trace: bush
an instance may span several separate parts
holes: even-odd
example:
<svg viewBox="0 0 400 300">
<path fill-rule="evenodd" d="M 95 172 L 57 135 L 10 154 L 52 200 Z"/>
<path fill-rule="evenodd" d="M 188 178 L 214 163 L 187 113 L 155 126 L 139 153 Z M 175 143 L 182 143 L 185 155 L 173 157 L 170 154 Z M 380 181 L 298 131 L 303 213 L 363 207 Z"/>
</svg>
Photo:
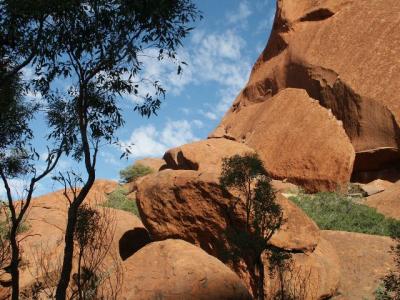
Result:
<svg viewBox="0 0 400 300">
<path fill-rule="evenodd" d="M 145 166 L 141 164 L 136 164 L 132 166 L 129 166 L 126 168 L 120 171 L 120 174 L 121 182 L 126 183 L 132 182 L 139 178 L 152 173 L 155 171 L 152 168 Z"/>
<path fill-rule="evenodd" d="M 136 201 L 128 198 L 127 195 L 128 194 L 127 190 L 122 187 L 119 187 L 114 191 L 107 196 L 107 200 L 103 203 L 103 206 L 121 210 L 129 212 L 134 214 L 139 217 L 139 214 L 137 206 Z"/>
<path fill-rule="evenodd" d="M 9 219 L 10 217 L 10 213 L 9 208 L 5 206 L 4 201 L 3 203 L 0 199 L 0 239 L 9 239 L 9 235 L 11 226 Z M 29 225 L 23 219 L 19 226 L 17 232 L 17 234 L 23 233 L 29 230 Z"/>
<path fill-rule="evenodd" d="M 391 236 L 393 232 L 400 230 L 400 221 L 388 218 L 378 212 L 373 208 L 354 202 L 351 198 L 335 193 L 329 193 L 326 192 L 313 195 L 301 194 L 289 198 L 305 212 L 310 218 L 314 220 L 321 229 L 355 232 L 377 235 Z"/>
</svg>

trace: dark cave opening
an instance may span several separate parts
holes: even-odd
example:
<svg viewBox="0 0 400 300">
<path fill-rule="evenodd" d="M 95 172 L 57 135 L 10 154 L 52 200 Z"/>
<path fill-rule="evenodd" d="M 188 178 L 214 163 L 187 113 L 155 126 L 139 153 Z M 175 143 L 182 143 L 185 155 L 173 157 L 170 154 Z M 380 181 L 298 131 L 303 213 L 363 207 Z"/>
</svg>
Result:
<svg viewBox="0 0 400 300">
<path fill-rule="evenodd" d="M 399 149 L 388 147 L 383 147 L 381 148 L 374 149 L 358 152 L 356 154 L 352 175 L 351 178 L 351 182 L 368 183 L 377 179 L 380 179 L 392 182 L 400 181 L 400 156 Z"/>
</svg>

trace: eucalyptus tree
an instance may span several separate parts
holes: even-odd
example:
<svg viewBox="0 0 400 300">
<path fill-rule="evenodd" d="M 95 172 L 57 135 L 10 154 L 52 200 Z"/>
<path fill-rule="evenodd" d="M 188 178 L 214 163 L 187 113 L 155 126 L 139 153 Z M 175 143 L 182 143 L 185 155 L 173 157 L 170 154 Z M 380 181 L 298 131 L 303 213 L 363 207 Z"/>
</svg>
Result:
<svg viewBox="0 0 400 300">
<path fill-rule="evenodd" d="M 3 238 L 8 239 L 2 244 L 10 248 L 11 255 L 7 257 L 9 265 L 5 268 L 11 273 L 12 281 L 12 299 L 19 299 L 19 273 L 20 251 L 19 241 L 17 236 L 32 199 L 33 193 L 38 182 L 50 173 L 54 168 L 62 152 L 50 149 L 44 169 L 37 171 L 34 162 L 38 160 L 38 155 L 32 145 L 33 133 L 30 127 L 30 122 L 38 108 L 38 103 L 26 100 L 25 95 L 30 88 L 30 82 L 23 77 L 24 68 L 28 67 L 37 59 L 40 52 L 44 50 L 43 46 L 46 28 L 45 22 L 49 18 L 47 8 L 41 4 L 45 1 L 0 0 L 0 7 L 0 177 L 6 191 L 7 209 L 1 213 L 7 214 L 7 232 Z M 29 176 L 28 184 L 24 191 L 19 191 L 20 198 L 16 199 L 11 186 L 11 181 L 22 176 Z"/>
<path fill-rule="evenodd" d="M 223 188 L 229 188 L 234 190 L 239 194 L 233 205 L 235 206 L 240 201 L 244 202 L 246 217 L 245 230 L 239 230 L 231 232 L 227 232 L 227 236 L 233 245 L 234 256 L 243 258 L 249 264 L 255 264 L 249 266 L 249 270 L 255 269 L 254 275 L 257 279 L 257 286 L 254 293 L 256 299 L 264 299 L 264 268 L 261 255 L 266 249 L 274 255 L 269 255 L 270 263 L 276 263 L 282 255 L 276 248 L 268 244 L 272 236 L 280 227 L 283 222 L 283 215 L 281 206 L 277 203 L 274 189 L 271 185 L 271 181 L 261 159 L 254 153 L 249 153 L 242 155 L 236 155 L 229 157 L 223 159 L 222 169 L 220 179 L 220 183 Z"/>
<path fill-rule="evenodd" d="M 78 210 L 88 194 L 95 180 L 97 156 L 103 143 L 117 143 L 116 130 L 125 124 L 121 111 L 121 100 L 124 95 L 131 94 L 138 97 L 138 103 L 132 105 L 132 109 L 141 115 L 149 117 L 157 112 L 165 95 L 165 89 L 157 82 L 143 77 L 143 58 L 148 56 L 148 51 L 156 52 L 155 61 L 169 59 L 175 61 L 178 73 L 182 72 L 182 62 L 177 59 L 177 51 L 183 40 L 192 29 L 190 25 L 202 16 L 191 0 L 64 0 L 0 0 L 0 100 L 2 104 L 1 115 L 1 140 L 0 175 L 6 189 L 12 222 L 10 238 L 12 246 L 11 272 L 13 279 L 12 299 L 19 299 L 19 245 L 16 237 L 17 229 L 28 209 L 37 183 L 53 171 L 63 153 L 83 165 L 86 172 L 85 178 L 75 178 L 75 173 L 59 174 L 56 178 L 72 189 L 72 196 L 65 192 L 69 204 L 63 264 L 56 293 L 56 299 L 65 299 L 71 275 L 74 252 L 74 233 L 76 226 Z M 35 138 L 29 124 L 38 110 L 38 103 L 28 103 L 24 97 L 28 89 L 41 94 L 43 107 L 50 132 L 47 138 L 51 145 L 44 170 L 38 172 L 34 163 L 40 157 L 30 142 Z M 32 175 L 19 211 L 15 209 L 10 179 L 27 174 Z M 55 78 L 71 82 L 67 92 L 57 90 L 54 82 Z M 35 77 L 26 82 L 21 80 L 23 68 L 33 67 Z M 141 85 L 154 85 L 155 95 L 141 94 Z M 75 182 L 81 182 L 83 186 L 79 190 L 72 187 Z"/>
<path fill-rule="evenodd" d="M 182 45 L 182 41 L 192 29 L 191 24 L 202 16 L 191 0 L 85 0 L 87 1 L 72 1 L 80 5 L 71 5 L 68 10 L 57 10 L 52 16 L 53 29 L 52 34 L 55 38 L 49 41 L 52 52 L 39 60 L 41 77 L 36 81 L 36 86 L 44 96 L 49 106 L 48 121 L 51 131 L 49 138 L 61 142 L 66 139 L 68 143 L 63 146 L 64 153 L 83 165 L 86 174 L 82 180 L 82 187 L 78 190 L 74 188 L 72 196 L 67 195 L 69 203 L 68 216 L 65 237 L 65 244 L 62 270 L 56 292 L 56 299 L 65 299 L 70 280 L 74 253 L 74 232 L 76 225 L 78 211 L 89 192 L 96 178 L 96 163 L 101 144 L 118 142 L 115 131 L 125 124 L 121 109 L 122 96 L 128 94 L 138 97 L 138 102 L 131 107 L 141 115 L 149 117 L 157 112 L 165 95 L 165 89 L 156 81 L 143 77 L 143 60 L 150 50 L 157 53 L 155 60 L 169 59 L 175 61 L 178 73 L 182 72 L 182 63 L 177 56 L 177 50 Z M 52 82 L 54 78 L 64 79 L 71 83 L 66 93 L 52 93 Z M 56 178 L 67 187 L 72 185 L 71 174 L 61 174 Z M 141 94 L 141 85 L 150 83 L 154 86 L 155 94 Z"/>
</svg>

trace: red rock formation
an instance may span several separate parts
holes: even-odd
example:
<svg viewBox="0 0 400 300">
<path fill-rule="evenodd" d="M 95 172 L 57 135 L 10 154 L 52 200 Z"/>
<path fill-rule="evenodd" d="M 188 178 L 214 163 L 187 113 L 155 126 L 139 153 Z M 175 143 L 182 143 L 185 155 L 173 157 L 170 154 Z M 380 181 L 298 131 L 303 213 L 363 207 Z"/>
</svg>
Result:
<svg viewBox="0 0 400 300">
<path fill-rule="evenodd" d="M 287 290 L 300 299 L 325 299 L 335 295 L 339 282 L 341 276 L 341 272 L 339 258 L 330 242 L 324 239 L 321 239 L 316 249 L 311 253 L 292 253 L 292 259 L 293 263 L 280 273 L 277 269 L 274 276 L 265 276 L 264 281 L 265 290 L 267 295 L 275 295 L 280 289 L 281 284 L 279 273 L 283 278 L 283 283 Z M 269 275 L 269 267 L 268 260 L 264 258 L 264 273 Z"/>
<path fill-rule="evenodd" d="M 159 171 L 161 167 L 165 165 L 165 161 L 163 159 L 157 158 L 146 158 L 138 160 L 135 161 L 135 165 L 138 164 L 148 167 L 154 170 L 155 171 Z"/>
<path fill-rule="evenodd" d="M 25 222 L 27 226 L 28 230 L 20 235 L 21 243 L 20 242 L 21 250 L 22 266 L 20 270 L 20 279 L 21 291 L 30 288 L 37 278 L 40 280 L 43 275 L 40 263 L 41 254 L 51 263 L 48 271 L 52 272 L 59 266 L 63 253 L 63 246 L 64 234 L 67 218 L 67 202 L 63 195 L 64 190 L 59 190 L 33 199 L 31 208 L 28 212 Z M 115 220 L 115 230 L 113 238 L 110 242 L 111 246 L 110 256 L 105 259 L 110 262 L 110 267 L 113 258 L 119 260 L 119 253 L 126 258 L 138 249 L 137 240 L 133 239 L 126 241 L 123 238 L 126 233 L 136 229 L 140 229 L 145 230 L 142 223 L 139 218 L 127 212 L 108 208 L 102 208 L 97 206 L 104 202 L 106 194 L 112 192 L 118 185 L 115 181 L 99 180 L 96 181 L 85 202 L 99 209 L 100 214 L 107 213 L 111 220 Z M 142 243 L 142 247 L 146 243 Z"/>
<path fill-rule="evenodd" d="M 188 170 L 209 171 L 214 170 L 216 174 L 220 174 L 221 172 L 222 159 L 226 157 L 230 157 L 237 154 L 241 155 L 254 152 L 253 149 L 241 143 L 221 138 L 223 139 L 212 139 L 204 140 L 184 145 L 168 150 L 163 157 L 166 162 L 164 169 L 177 169 Z"/>
<path fill-rule="evenodd" d="M 397 54 L 400 50 L 400 37 L 398 12 L 400 8 L 400 2 L 396 0 L 357 1 L 351 0 L 294 1 L 286 0 L 278 0 L 277 10 L 272 33 L 267 46 L 255 64 L 248 82 L 219 126 L 211 136 L 230 136 L 240 141 L 243 140 L 257 150 L 269 147 L 263 140 L 249 142 L 247 136 L 253 133 L 243 125 L 243 131 L 235 130 L 235 124 L 248 114 L 245 110 L 255 110 L 256 106 L 270 101 L 281 91 L 287 88 L 296 88 L 306 90 L 309 96 L 319 101 L 320 105 L 331 110 L 334 116 L 343 122 L 343 126 L 356 152 L 355 167 L 355 179 L 359 172 L 364 172 L 362 176 L 372 180 L 382 173 L 365 174 L 366 171 L 384 170 L 389 165 L 399 165 L 399 137 L 400 107 L 398 98 L 400 66 Z M 336 161 L 330 157 L 330 152 L 323 152 L 318 148 L 320 155 L 326 157 L 328 164 Z M 346 163 L 340 159 L 341 172 L 349 177 Z M 304 159 L 314 160 L 312 153 L 304 153 Z M 311 130 L 298 134 L 306 140 Z M 305 177 L 305 182 L 314 180 L 319 176 Z M 337 133 L 333 133 L 325 138 L 335 139 Z M 251 117 L 257 120 L 259 113 L 253 112 Z M 365 164 L 365 153 L 372 153 Z M 337 136 L 337 143 L 341 145 L 342 136 Z M 282 115 L 282 124 L 288 119 Z M 292 149 L 293 154 L 300 149 Z M 291 130 L 296 130 L 294 123 Z M 292 174 L 296 177 L 297 170 Z"/>
<path fill-rule="evenodd" d="M 227 236 L 228 230 L 245 228 L 245 214 L 244 203 L 240 202 L 234 205 L 235 197 L 229 192 L 222 189 L 219 184 L 218 174 L 188 170 L 164 170 L 158 173 L 147 176 L 141 180 L 137 187 L 137 198 L 139 210 L 144 224 L 154 240 L 164 240 L 170 238 L 179 238 L 199 246 L 208 253 L 224 261 L 226 256 L 232 249 L 231 242 Z M 329 291 L 333 293 L 337 286 L 337 271 L 335 264 L 330 262 L 332 258 L 327 249 L 325 254 L 317 254 L 320 248 L 320 236 L 318 227 L 296 206 L 279 194 L 277 199 L 283 210 L 285 222 L 281 229 L 275 233 L 269 243 L 279 248 L 296 252 L 313 257 L 322 263 L 307 262 L 306 265 L 311 266 L 315 275 L 324 278 L 316 292 L 319 298 Z M 230 265 L 246 284 L 249 289 L 254 289 L 255 283 L 251 263 L 240 261 Z"/>
<path fill-rule="evenodd" d="M 338 255 L 342 272 L 341 271 L 338 293 L 339 296 L 334 298 L 338 300 L 355 299 L 375 299 L 374 293 L 380 284 L 382 277 L 388 274 L 390 269 L 394 266 L 393 256 L 390 252 L 390 247 L 394 244 L 391 238 L 386 237 L 369 235 L 358 233 L 331 231 L 325 230 L 321 232 L 322 237 L 331 243 Z"/>
<path fill-rule="evenodd" d="M 340 122 L 329 112 L 308 96 L 305 90 L 295 89 L 285 89 L 266 101 L 245 106 L 227 116 L 212 137 L 217 135 L 224 131 L 223 135 L 229 135 L 241 140 L 258 152 L 266 168 L 273 178 L 283 179 L 285 178 L 314 192 L 320 190 L 335 190 L 349 182 L 354 160 L 354 150 Z"/>
<path fill-rule="evenodd" d="M 151 243 L 140 250 L 126 261 L 124 265 L 126 269 L 125 276 L 125 281 L 130 282 L 123 291 L 122 299 L 158 299 L 173 300 L 177 299 L 230 300 L 240 300 L 251 299 L 247 290 L 236 274 L 232 271 L 216 258 L 209 255 L 198 247 L 181 240 L 175 240 L 169 239 L 163 241 Z"/>
<path fill-rule="evenodd" d="M 377 211 L 385 215 L 385 216 L 397 219 L 400 219 L 400 182 L 397 182 L 390 187 L 385 190 L 381 192 L 368 197 L 366 199 L 363 203 L 369 206 L 377 209 Z"/>
</svg>

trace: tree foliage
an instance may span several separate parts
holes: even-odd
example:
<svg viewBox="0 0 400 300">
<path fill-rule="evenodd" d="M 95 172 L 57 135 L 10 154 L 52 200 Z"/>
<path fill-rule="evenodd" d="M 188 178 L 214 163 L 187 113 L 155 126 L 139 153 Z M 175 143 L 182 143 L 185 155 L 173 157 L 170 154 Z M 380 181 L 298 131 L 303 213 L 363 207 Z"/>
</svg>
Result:
<svg viewBox="0 0 400 300">
<path fill-rule="evenodd" d="M 277 229 L 280 227 L 283 221 L 283 214 L 280 206 L 276 201 L 275 192 L 270 184 L 270 180 L 261 160 L 257 154 L 251 153 L 243 155 L 237 155 L 223 159 L 222 170 L 220 180 L 222 187 L 233 189 L 240 194 L 234 205 L 237 205 L 238 201 L 244 200 L 246 215 L 246 219 L 245 230 L 234 230 L 227 232 L 227 236 L 233 246 L 233 259 L 243 258 L 247 261 L 253 262 L 254 266 L 248 266 L 251 271 L 255 266 L 255 272 L 254 276 L 258 277 L 257 287 L 255 291 L 255 298 L 259 299 L 263 299 L 264 295 L 264 289 L 263 285 L 264 277 L 264 268 L 261 256 L 264 251 L 271 248 L 268 242 Z"/>
<path fill-rule="evenodd" d="M 242 156 L 236 155 L 223 160 L 220 182 L 223 187 L 237 190 L 245 201 L 246 217 L 246 228 L 249 233 L 252 225 L 258 236 L 269 236 L 279 227 L 282 220 L 282 213 L 280 207 L 275 200 L 275 193 L 270 184 L 270 180 L 261 160 L 257 154 L 250 153 Z M 251 225 L 251 219 L 253 220 Z"/>
<path fill-rule="evenodd" d="M 5 150 L 0 149 L 0 174 L 7 191 L 12 223 L 10 238 L 12 242 L 13 299 L 18 299 L 19 263 L 19 251 L 16 233 L 23 217 L 29 206 L 36 183 L 53 171 L 61 155 L 69 156 L 82 163 L 86 172 L 84 178 L 74 179 L 76 172 L 61 173 L 56 178 L 73 191 L 72 197 L 65 193 L 70 204 L 65 239 L 64 259 L 56 299 L 65 299 L 70 280 L 74 253 L 74 235 L 79 209 L 96 179 L 96 165 L 98 152 L 104 144 L 118 143 L 115 131 L 124 125 L 121 107 L 122 97 L 128 93 L 138 98 L 131 108 L 143 116 L 149 117 L 157 112 L 165 95 L 165 90 L 158 82 L 143 77 L 143 59 L 149 56 L 149 50 L 158 54 L 153 59 L 157 61 L 168 59 L 176 63 L 178 74 L 185 62 L 178 61 L 177 52 L 183 40 L 192 29 L 191 24 L 201 16 L 192 0 L 77 0 L 58 1 L 54 0 L 0 0 L 0 93 L 2 125 L 0 134 Z M 42 96 L 41 110 L 45 113 L 50 132 L 47 137 L 49 142 L 49 153 L 43 173 L 37 171 L 33 163 L 40 158 L 28 141 L 33 137 L 29 124 L 38 107 L 29 105 L 21 99 L 28 90 Z M 9 179 L 24 173 L 30 173 L 31 177 L 21 209 L 15 211 Z M 22 71 L 28 66 L 35 72 L 28 82 L 21 82 Z M 64 80 L 69 86 L 66 92 L 56 89 L 55 80 Z M 154 94 L 143 93 L 141 86 L 151 84 L 154 88 Z M 81 189 L 73 189 L 76 182 L 84 184 Z M 11 120 L 17 120 L 14 125 Z"/>
<path fill-rule="evenodd" d="M 152 173 L 155 171 L 149 167 L 143 165 L 139 163 L 131 166 L 129 166 L 124 169 L 120 171 L 120 176 L 121 180 L 123 183 L 127 183 L 132 182 L 139 178 Z"/>
</svg>

